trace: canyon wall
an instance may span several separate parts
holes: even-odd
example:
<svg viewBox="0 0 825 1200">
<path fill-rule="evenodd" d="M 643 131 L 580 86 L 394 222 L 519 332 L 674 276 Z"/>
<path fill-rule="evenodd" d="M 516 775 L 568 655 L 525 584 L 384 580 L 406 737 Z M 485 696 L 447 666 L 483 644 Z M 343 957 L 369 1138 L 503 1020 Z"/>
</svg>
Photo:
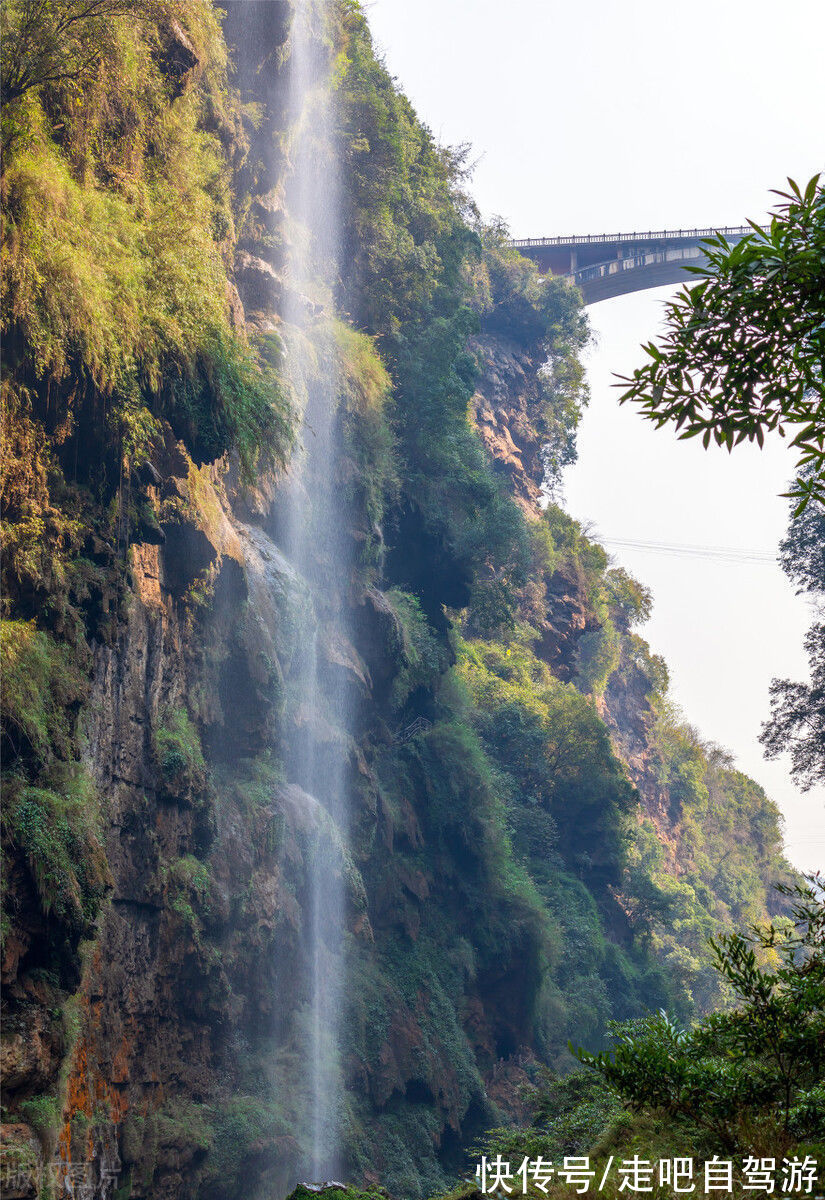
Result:
<svg viewBox="0 0 825 1200">
<path fill-rule="evenodd" d="M 145 455 L 96 441 L 107 396 L 77 360 L 52 381 L 32 356 L 32 333 L 18 313 L 10 325 L 8 429 L 7 518 L 21 546 L 55 546 L 49 569 L 12 554 L 5 584 L 11 690 L 6 739 L 8 806 L 4 826 L 4 1196 L 36 1196 L 50 1173 L 66 1195 L 72 1171 L 85 1171 L 94 1198 L 253 1200 L 283 1196 L 308 1169 L 310 1096 L 305 1047 L 312 1000 L 311 875 L 319 866 L 339 879 L 345 900 L 338 1127 L 348 1176 L 413 1198 L 434 1194 L 462 1171 L 472 1139 L 521 1112 L 519 1088 L 540 1061 L 566 1068 L 568 1038 L 598 1044 L 608 1022 L 668 1004 L 688 1015 L 716 1002 L 703 937 L 722 923 L 764 913 L 773 879 L 785 877 L 776 811 L 761 792 L 667 709 L 665 668 L 634 631 L 650 600 L 546 495 L 571 457 L 584 387 L 578 355 L 587 337 L 578 297 L 561 282 L 544 280 L 471 211 L 455 161 L 438 149 L 374 55 L 362 12 L 338 5 L 317 44 L 336 66 L 343 204 L 341 279 L 331 293 L 297 294 L 289 274 L 292 128 L 301 117 L 288 88 L 292 11 L 288 3 L 228 3 L 223 31 L 234 65 L 226 90 L 208 91 L 223 54 L 216 34 L 162 19 L 151 39 L 166 105 L 146 119 L 156 132 L 203 88 L 196 126 L 223 166 L 225 218 L 210 218 L 226 329 L 256 351 L 275 388 L 288 391 L 282 359 L 296 336 L 336 361 L 335 395 L 309 372 L 304 402 L 328 404 L 337 451 L 333 464 L 312 452 L 298 499 L 310 514 L 338 505 L 352 567 L 337 579 L 320 541 L 307 577 L 285 555 L 285 497 L 297 487 L 288 452 L 250 473 L 241 436 L 215 454 L 216 399 L 167 402 L 162 373 Z M 343 760 L 352 821 L 342 842 L 302 765 L 308 745 L 318 774 Z M 323 687 L 346 698 L 341 712 L 305 705 L 298 685 L 311 641 Z M 21 206 L 23 169 L 12 161 L 8 194 Z M 725 847 L 724 878 L 706 869 Z"/>
</svg>

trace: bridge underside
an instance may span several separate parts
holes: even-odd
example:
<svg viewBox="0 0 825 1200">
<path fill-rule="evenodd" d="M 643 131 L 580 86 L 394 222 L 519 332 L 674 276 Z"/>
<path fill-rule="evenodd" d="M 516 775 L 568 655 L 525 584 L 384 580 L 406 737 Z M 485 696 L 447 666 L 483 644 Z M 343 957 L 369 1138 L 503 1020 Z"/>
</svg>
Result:
<svg viewBox="0 0 825 1200">
<path fill-rule="evenodd" d="M 523 255 L 532 259 L 542 272 L 564 276 L 581 289 L 586 305 L 632 292 L 667 285 L 692 282 L 693 276 L 685 267 L 703 265 L 706 261 L 703 239 L 713 233 L 711 229 L 616 236 L 596 235 L 584 238 L 529 239 L 512 243 Z M 739 240 L 750 230 L 739 227 L 721 229 L 730 242 Z"/>
<path fill-rule="evenodd" d="M 686 266 L 703 265 L 707 260 L 704 254 L 698 250 L 694 253 L 681 253 L 667 258 L 648 254 L 635 259 L 613 260 L 572 274 L 570 278 L 582 292 L 585 304 L 589 305 L 625 294 L 666 285 L 692 282 L 692 274 L 685 270 Z"/>
</svg>

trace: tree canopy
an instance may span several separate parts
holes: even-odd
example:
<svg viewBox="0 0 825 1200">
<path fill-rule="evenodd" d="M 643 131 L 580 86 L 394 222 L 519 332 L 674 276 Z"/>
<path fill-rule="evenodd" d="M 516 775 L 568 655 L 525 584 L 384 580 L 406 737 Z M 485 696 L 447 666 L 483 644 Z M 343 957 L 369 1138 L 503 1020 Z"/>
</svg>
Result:
<svg viewBox="0 0 825 1200">
<path fill-rule="evenodd" d="M 821 606 L 825 595 L 825 510 L 817 503 L 796 515 L 781 546 L 780 562 L 787 575 L 797 586 L 797 592 L 811 598 L 818 614 L 804 640 L 809 662 L 809 681 L 801 682 L 775 679 L 771 686 L 772 716 L 763 728 L 761 738 L 767 758 L 774 758 L 787 751 L 790 755 L 791 772 L 803 791 L 825 782 L 825 623 Z"/>
<path fill-rule="evenodd" d="M 752 231 L 733 246 L 720 233 L 705 242 L 707 266 L 688 268 L 701 278 L 667 305 L 666 331 L 659 345 L 650 342 L 644 347 L 649 360 L 630 377 L 623 377 L 621 402 L 634 401 L 658 427 L 674 422 L 682 438 L 701 436 L 706 447 L 713 441 L 730 449 L 745 440 L 762 443 L 767 432 L 792 433 L 791 445 L 798 449 L 798 475 L 791 492 L 802 509 L 812 497 L 825 500 L 825 376 L 825 191 L 817 175 L 802 189 L 792 179 L 764 228 L 750 221 Z"/>
<path fill-rule="evenodd" d="M 665 1116 L 709 1150 L 751 1152 L 756 1139 L 777 1154 L 812 1144 L 822 1133 L 825 1117 L 825 911 L 821 876 L 810 876 L 807 882 L 780 888 L 791 900 L 791 917 L 747 933 L 731 932 L 712 942 L 717 968 L 738 999 L 733 1009 L 713 1013 L 686 1031 L 662 1012 L 623 1032 L 615 1050 L 594 1054 L 579 1051 L 579 1060 L 595 1068 L 633 1110 L 651 1110 Z"/>
</svg>

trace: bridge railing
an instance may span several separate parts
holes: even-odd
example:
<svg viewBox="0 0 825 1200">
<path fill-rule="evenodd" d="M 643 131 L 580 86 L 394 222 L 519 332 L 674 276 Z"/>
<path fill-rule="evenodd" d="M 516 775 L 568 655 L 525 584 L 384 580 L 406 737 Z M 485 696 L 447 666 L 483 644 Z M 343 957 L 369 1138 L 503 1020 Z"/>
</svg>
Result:
<svg viewBox="0 0 825 1200">
<path fill-rule="evenodd" d="M 643 231 L 615 234 L 593 234 L 578 236 L 564 236 L 545 238 L 512 239 L 509 244 L 514 247 L 570 246 L 605 243 L 662 241 L 681 239 L 697 240 L 712 237 L 719 233 L 728 238 L 740 238 L 754 231 L 749 225 L 736 227 L 711 227 L 675 230 Z"/>
</svg>

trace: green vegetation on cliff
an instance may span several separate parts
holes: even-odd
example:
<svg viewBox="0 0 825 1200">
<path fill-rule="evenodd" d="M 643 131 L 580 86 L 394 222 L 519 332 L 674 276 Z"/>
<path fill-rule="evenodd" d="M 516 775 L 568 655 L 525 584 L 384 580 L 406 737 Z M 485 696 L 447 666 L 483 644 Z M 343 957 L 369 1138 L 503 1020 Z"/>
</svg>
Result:
<svg viewBox="0 0 825 1200">
<path fill-rule="evenodd" d="M 545 405 L 534 417 L 557 467 L 568 460 L 580 403 L 585 399 L 578 353 L 588 334 L 576 295 L 559 280 L 539 277 L 532 266 L 505 247 L 501 230 L 483 231 L 465 193 L 462 154 L 438 146 L 374 54 L 365 16 L 356 3 L 345 3 L 340 7 L 343 54 L 339 98 L 345 198 L 341 304 L 361 328 L 374 337 L 396 389 L 391 417 L 403 489 L 387 511 L 390 580 L 415 593 L 431 621 L 441 624 L 442 605 L 463 609 L 471 597 L 506 614 L 511 587 L 523 581 L 529 560 L 528 537 L 512 499 L 493 471 L 466 416 L 480 368 L 467 339 L 487 327 L 504 330 L 529 345 L 540 344 L 551 367 L 544 375 Z"/>
<path fill-rule="evenodd" d="M 226 86 L 226 53 L 211 6 L 182 0 L 77 5 L 68 0 L 48 6 L 15 0 L 4 6 L 3 76 L 11 82 L 3 113 L 3 328 L 8 384 L 19 406 L 32 409 L 77 461 L 76 438 L 93 438 L 117 475 L 119 453 L 128 465 L 145 457 L 159 418 L 166 417 L 200 460 L 210 460 L 235 447 L 250 477 L 258 460 L 283 461 L 289 430 L 284 403 L 278 403 L 274 373 L 230 327 L 226 283 L 234 232 L 227 150 L 240 135 Z M 56 42 L 44 63 L 44 44 Z"/>
<path fill-rule="evenodd" d="M 342 877 L 348 903 L 341 1129 L 348 1170 L 413 1198 L 436 1192 L 464 1169 L 466 1147 L 491 1127 L 516 1127 L 522 1085 L 539 1080 L 542 1128 L 575 1153 L 614 1103 L 599 1088 L 546 1075 L 571 1068 L 568 1039 L 600 1048 L 613 1020 L 640 1019 L 649 1007 L 670 1006 L 686 1021 L 720 1002 L 705 935 L 766 916 L 771 882 L 785 877 L 777 811 L 761 790 L 689 729 L 667 702 L 667 670 L 635 630 L 650 610 L 651 597 L 558 507 L 533 502 L 574 456 L 576 426 L 587 397 L 580 357 L 589 333 L 576 291 L 538 271 L 507 245 L 505 229 L 484 227 L 467 196 L 463 154 L 440 148 L 374 54 L 363 9 L 352 0 L 335 5 L 334 60 L 344 228 L 336 300 L 302 325 L 248 340 L 229 319 L 237 219 L 245 249 L 278 258 L 280 232 L 259 231 L 252 209 L 278 215 L 287 163 L 286 40 L 267 50 L 256 84 L 267 101 L 241 108 L 232 92 L 216 9 L 201 0 L 93 0 L 58 55 L 54 21 L 79 10 L 73 0 L 42 6 L 14 0 L 3 8 L 11 90 L 4 114 L 5 291 L 3 652 L 4 852 L 12 885 L 5 931 L 16 936 L 36 909 L 58 1002 L 78 984 L 80 939 L 91 935 L 110 879 L 103 849 L 105 816 L 80 764 L 93 655 L 123 664 L 130 604 L 148 630 L 131 683 L 139 767 L 123 785 L 112 845 L 125 857 L 141 938 L 158 952 L 146 1020 L 162 1022 L 170 1064 L 135 1049 L 140 1031 L 91 1049 L 133 1102 L 117 1134 L 130 1182 L 211 1200 L 283 1186 L 306 1150 L 298 1126 L 307 1103 L 309 865 L 315 855 Z M 306 339 L 306 394 L 320 390 L 312 362 L 334 363 L 337 472 L 302 501 L 341 503 L 353 548 L 351 577 L 328 581 L 324 545 L 316 547 L 323 593 L 288 567 L 274 533 L 280 495 L 247 486 L 286 456 L 291 436 L 280 362 L 296 337 Z M 323 755 L 344 755 L 353 811 L 348 846 L 312 795 L 290 742 L 316 737 Z M 347 729 L 293 702 L 308 645 L 351 700 Z M 534 490 L 521 494 L 472 417 L 486 400 L 517 411 L 519 468 Z M 146 1102 L 156 1072 L 164 1100 Z M 331 596 L 352 610 L 336 624 Z M 18 936 L 21 978 L 32 965 Z M 275 6 L 248 4 L 250 22 Z"/>
<path fill-rule="evenodd" d="M 243 133 L 226 80 L 227 56 L 215 10 L 199 0 L 59 0 L 55 3 L 14 0 L 2 6 L 2 379 L 0 385 L 2 536 L 2 826 L 4 1029 L 30 1040 L 34 1027 L 42 1031 L 42 1046 L 3 1097 L 26 1120 L 48 1101 L 52 1118 L 38 1133 L 48 1143 L 59 1117 L 53 1092 L 62 1056 L 71 1049 L 59 1016 L 81 979 L 83 941 L 97 935 L 103 899 L 114 883 L 106 853 L 109 813 L 86 768 L 85 715 L 95 645 L 113 645 L 121 634 L 129 603 L 131 542 L 161 542 L 156 473 L 146 461 L 169 453 L 180 463 L 176 437 L 199 462 L 234 453 L 243 477 L 285 460 L 292 426 L 272 346 L 251 344 L 231 322 L 229 277 L 234 243 L 232 157 L 244 155 Z M 180 716 L 157 740 L 170 788 L 203 788 L 203 762 L 175 760 L 193 741 Z"/>
<path fill-rule="evenodd" d="M 368 893 L 381 899 L 370 913 L 380 957 L 355 978 L 379 1038 L 359 1045 L 355 1057 L 377 1072 L 389 1044 L 401 1056 L 407 1035 L 393 1030 L 389 1014 L 406 1006 L 395 991 L 401 962 L 411 995 L 450 995 L 453 1008 L 494 992 L 497 1024 L 476 1036 L 475 1059 L 484 1071 L 522 1046 L 564 1065 L 568 1037 L 599 1045 L 610 1020 L 640 1017 L 650 1007 L 669 1005 L 685 1016 L 707 1010 L 721 999 L 705 937 L 730 923 L 764 918 L 772 881 L 787 878 L 776 810 L 759 787 L 731 768 L 721 751 L 703 745 L 667 703 L 667 670 L 633 629 L 650 611 L 650 596 L 554 505 L 537 521 L 526 520 L 481 445 L 467 411 L 481 377 L 485 340 L 495 339 L 547 363 L 530 416 L 548 483 L 571 457 L 584 392 L 579 358 L 587 330 L 573 291 L 537 271 L 506 246 L 504 230 L 482 228 L 466 197 L 461 154 L 438 149 L 372 53 L 366 22 L 356 5 L 345 5 L 342 16 L 344 59 L 339 87 L 346 184 L 342 303 L 377 344 L 394 386 L 387 414 L 396 464 L 385 502 L 386 580 L 408 643 L 407 664 L 393 688 L 394 723 L 425 716 L 433 728 L 375 759 L 393 861 L 375 844 L 359 848 Z M 429 1067 L 404 1084 L 404 1066 L 388 1099 L 377 1096 L 382 1134 L 375 1138 L 362 1116 L 352 1133 L 354 1161 L 413 1193 L 432 1185 L 438 1168 L 410 1163 L 420 1107 L 434 1103 L 460 1122 L 464 1142 L 495 1111 L 479 1105 L 460 1039 L 445 1054 L 453 1069 L 438 1087 Z M 359 997 L 353 998 L 353 1028 L 365 1028 Z M 451 1161 L 448 1138 L 438 1155 L 442 1169 Z M 637 738 L 621 736 L 631 713 Z M 467 963 L 462 983 L 451 964 Z"/>
<path fill-rule="evenodd" d="M 79 714 L 87 689 L 91 639 L 112 640 L 124 603 L 125 547 L 131 541 L 163 538 L 141 466 L 165 439 L 164 420 L 201 462 L 235 450 L 244 476 L 284 459 L 290 440 L 289 416 L 271 351 L 257 351 L 230 325 L 227 283 L 234 233 L 228 152 L 243 154 L 243 138 L 226 82 L 226 51 L 212 6 L 185 0 L 100 0 L 82 5 L 69 0 L 47 5 L 15 0 L 3 6 L 2 216 L 3 367 L 2 396 L 3 611 L 17 618 L 3 624 L 4 684 L 3 730 L 4 846 L 15 845 L 28 859 L 45 913 L 64 921 L 75 907 L 84 911 L 77 927 L 89 934 L 105 876 L 88 787 L 79 766 Z"/>
<path fill-rule="evenodd" d="M 71 649 L 28 622 L 3 619 L 2 625 L 2 751 L 4 763 L 2 820 L 4 892 L 19 900 L 14 860 L 23 858 L 34 884 L 37 904 L 45 920 L 43 953 L 46 967 L 65 983 L 77 984 L 72 953 L 81 938 L 91 935 L 98 907 L 110 880 L 102 847 L 99 803 L 85 769 L 80 765 L 76 725 L 77 712 L 89 689 L 84 673 L 76 664 Z M 2 930 L 4 940 L 11 930 L 12 915 L 5 903 Z M 27 915 L 15 912 L 17 920 Z"/>
<path fill-rule="evenodd" d="M 821 878 L 785 890 L 791 901 L 791 917 L 775 925 L 722 934 L 711 944 L 716 969 L 734 991 L 734 1008 L 707 1016 L 690 1030 L 681 1029 L 660 1012 L 620 1036 L 613 1051 L 595 1055 L 580 1053 L 581 1060 L 595 1068 L 632 1110 L 653 1112 L 696 1152 L 747 1155 L 761 1150 L 775 1156 L 797 1153 L 821 1153 L 825 1114 L 825 937 L 825 908 L 821 893 Z M 758 950 L 772 962 L 767 969 L 759 965 Z"/>
</svg>

